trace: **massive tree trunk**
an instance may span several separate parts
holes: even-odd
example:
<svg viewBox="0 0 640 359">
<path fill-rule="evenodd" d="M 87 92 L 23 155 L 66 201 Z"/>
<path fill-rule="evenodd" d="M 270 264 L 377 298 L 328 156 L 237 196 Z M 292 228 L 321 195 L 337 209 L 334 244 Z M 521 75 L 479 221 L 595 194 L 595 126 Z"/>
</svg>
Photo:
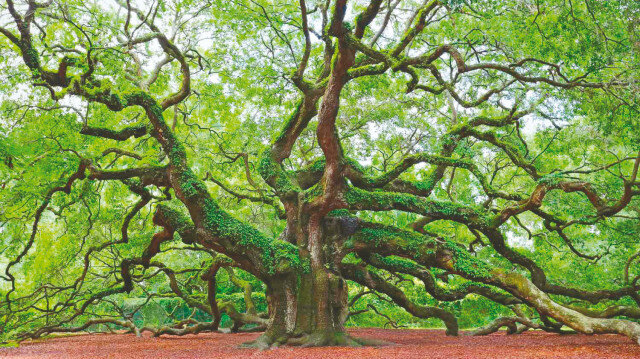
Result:
<svg viewBox="0 0 640 359">
<path fill-rule="evenodd" d="M 301 220 L 298 216 L 290 224 L 289 239 L 296 242 L 302 259 L 306 264 L 304 270 L 286 275 L 274 276 L 267 281 L 267 290 L 269 313 L 269 325 L 263 336 L 247 345 L 260 347 L 275 346 L 285 344 L 311 346 L 334 345 L 360 345 L 366 343 L 362 340 L 351 338 L 345 332 L 344 325 L 348 312 L 348 294 L 347 283 L 338 272 L 333 244 L 335 234 L 328 230 L 325 223 L 311 215 L 303 215 Z"/>
<path fill-rule="evenodd" d="M 357 345 L 361 343 L 345 334 L 343 325 L 347 315 L 347 291 L 346 282 L 338 276 L 327 272 L 321 274 L 317 273 L 302 273 L 284 278 L 276 278 L 268 284 L 267 292 L 269 313 L 269 324 L 264 334 L 256 340 L 245 345 L 263 348 L 287 344 L 294 345 L 316 346 L 327 345 Z M 318 280 L 318 276 L 326 277 Z"/>
</svg>

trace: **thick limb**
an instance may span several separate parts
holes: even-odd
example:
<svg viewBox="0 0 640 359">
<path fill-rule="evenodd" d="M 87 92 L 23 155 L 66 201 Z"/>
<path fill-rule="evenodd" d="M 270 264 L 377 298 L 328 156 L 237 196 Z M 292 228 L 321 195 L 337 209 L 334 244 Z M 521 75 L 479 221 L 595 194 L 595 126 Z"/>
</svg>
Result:
<svg viewBox="0 0 640 359">
<path fill-rule="evenodd" d="M 640 338 L 640 327 L 637 323 L 621 319 L 593 318 L 566 307 L 552 300 L 549 295 L 539 288 L 522 274 L 492 267 L 485 263 L 474 258 L 464 249 L 452 242 L 426 238 L 421 235 L 387 226 L 363 223 L 360 229 L 352 238 L 353 242 L 349 244 L 356 251 L 367 252 L 371 251 L 386 255 L 391 254 L 411 258 L 421 264 L 428 266 L 441 268 L 471 280 L 495 286 L 507 291 L 544 315 L 548 316 L 562 323 L 579 332 L 590 334 L 596 334 L 615 333 L 625 335 L 637 342 Z"/>
</svg>

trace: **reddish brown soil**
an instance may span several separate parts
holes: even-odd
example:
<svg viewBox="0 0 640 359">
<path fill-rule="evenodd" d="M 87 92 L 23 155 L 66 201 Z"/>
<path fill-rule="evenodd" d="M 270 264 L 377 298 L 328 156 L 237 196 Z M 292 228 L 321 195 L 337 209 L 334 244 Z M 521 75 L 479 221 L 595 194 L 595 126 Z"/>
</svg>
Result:
<svg viewBox="0 0 640 359">
<path fill-rule="evenodd" d="M 634 344 L 626 337 L 611 335 L 588 336 L 584 335 L 557 335 L 538 332 L 530 332 L 519 335 L 507 335 L 500 333 L 482 337 L 446 337 L 442 330 L 406 330 L 356 329 L 350 331 L 354 336 L 390 341 L 397 344 L 391 346 L 358 348 L 284 348 L 261 351 L 237 348 L 238 344 L 254 339 L 259 334 L 223 334 L 211 333 L 178 337 L 165 336 L 160 338 L 145 337 L 137 338 L 132 335 L 80 335 L 22 343 L 19 348 L 0 348 L 0 358 L 53 358 L 57 359 L 74 358 L 156 358 L 270 358 L 285 359 L 322 358 L 357 359 L 380 358 L 501 358 L 581 358 L 640 358 L 640 346 Z"/>
</svg>

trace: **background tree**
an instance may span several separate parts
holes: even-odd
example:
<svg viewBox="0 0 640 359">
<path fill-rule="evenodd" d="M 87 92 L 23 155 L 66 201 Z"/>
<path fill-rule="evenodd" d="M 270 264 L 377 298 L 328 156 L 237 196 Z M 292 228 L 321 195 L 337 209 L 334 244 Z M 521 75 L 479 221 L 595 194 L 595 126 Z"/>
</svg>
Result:
<svg viewBox="0 0 640 359">
<path fill-rule="evenodd" d="M 640 184 L 637 122 L 638 4 L 633 1 L 420 1 L 400 0 L 288 2 L 268 1 L 6 1 L 1 14 L 3 86 L 1 217 L 4 293 L 0 307 L 3 331 L 25 339 L 104 324 L 160 334 L 181 334 L 218 329 L 223 313 L 233 320 L 233 329 L 266 329 L 253 346 L 289 344 L 322 345 L 366 343 L 344 334 L 344 321 L 365 312 L 385 315 L 371 299 L 363 309 L 361 297 L 390 301 L 418 318 L 439 318 L 452 336 L 458 333 L 455 305 L 480 297 L 514 312 L 472 333 L 485 334 L 506 325 L 513 333 L 532 328 L 589 333 L 619 333 L 640 340 L 638 297 L 637 244 Z M 139 327 L 132 317 L 156 297 L 178 297 L 192 314 L 168 326 Z M 220 278 L 242 291 L 243 301 L 216 296 Z M 131 308 L 123 304 L 128 294 L 145 300 Z"/>
</svg>

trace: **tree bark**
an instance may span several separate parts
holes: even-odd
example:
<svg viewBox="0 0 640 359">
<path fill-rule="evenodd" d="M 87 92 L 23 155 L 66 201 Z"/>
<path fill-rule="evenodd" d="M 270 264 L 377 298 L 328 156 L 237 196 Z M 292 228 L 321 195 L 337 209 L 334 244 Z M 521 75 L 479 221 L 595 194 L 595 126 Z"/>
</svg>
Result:
<svg viewBox="0 0 640 359">
<path fill-rule="evenodd" d="M 245 346 L 264 348 L 283 345 L 322 346 L 357 346 L 371 344 L 379 344 L 354 338 L 346 334 L 344 324 L 348 315 L 348 290 L 346 280 L 340 275 L 335 263 L 335 253 L 330 249 L 336 241 L 336 233 L 328 229 L 325 221 L 314 223 L 308 214 L 302 213 L 301 217 L 295 217 L 297 222 L 290 222 L 289 229 L 298 232 L 289 240 L 296 240 L 302 258 L 309 263 L 306 270 L 286 275 L 275 276 L 267 281 L 267 293 L 270 319 L 266 332 L 254 342 L 246 343 Z"/>
<path fill-rule="evenodd" d="M 351 338 L 345 333 L 344 324 L 348 312 L 347 307 L 347 288 L 346 283 L 340 276 L 326 272 L 322 274 L 325 278 L 318 280 L 317 273 L 309 272 L 285 277 L 273 278 L 267 285 L 267 296 L 269 315 L 269 320 L 267 328 L 263 335 L 254 341 L 244 344 L 244 346 L 262 348 L 275 347 L 286 344 L 308 346 L 341 345 L 363 345 L 361 341 Z M 321 295 L 323 290 L 325 295 Z M 319 304 L 323 300 L 327 301 Z"/>
</svg>

